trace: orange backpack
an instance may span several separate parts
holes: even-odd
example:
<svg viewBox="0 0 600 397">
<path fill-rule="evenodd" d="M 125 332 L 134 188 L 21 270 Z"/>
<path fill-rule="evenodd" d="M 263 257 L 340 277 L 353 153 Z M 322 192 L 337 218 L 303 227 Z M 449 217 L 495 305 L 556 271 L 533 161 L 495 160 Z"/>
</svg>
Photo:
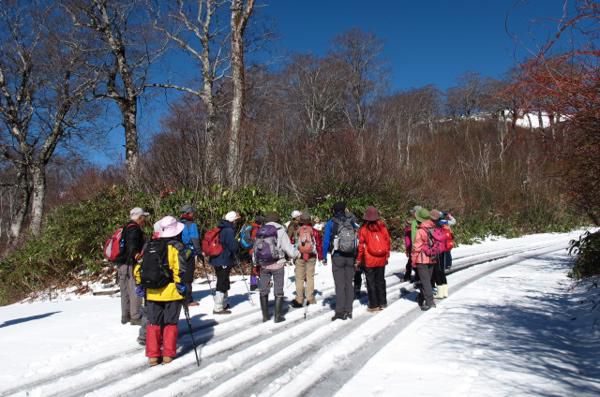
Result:
<svg viewBox="0 0 600 397">
<path fill-rule="evenodd" d="M 299 228 L 297 241 L 298 243 L 298 249 L 300 253 L 305 254 L 312 254 L 316 253 L 316 246 L 314 238 L 312 226 L 304 225 Z"/>
</svg>

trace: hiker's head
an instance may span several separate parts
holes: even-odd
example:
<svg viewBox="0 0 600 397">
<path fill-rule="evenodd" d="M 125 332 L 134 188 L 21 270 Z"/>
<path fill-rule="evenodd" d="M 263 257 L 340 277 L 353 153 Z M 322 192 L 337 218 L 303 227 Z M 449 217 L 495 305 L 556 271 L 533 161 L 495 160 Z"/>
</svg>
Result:
<svg viewBox="0 0 600 397">
<path fill-rule="evenodd" d="M 158 224 L 158 228 L 160 232 L 160 238 L 178 238 L 182 232 L 184 228 L 184 224 L 178 221 L 172 216 L 166 216 L 157 222 Z"/>
<path fill-rule="evenodd" d="M 229 211 L 224 217 L 224 221 L 225 220 L 234 224 L 239 221 L 240 217 L 240 216 L 237 212 L 233 211 Z"/>
<path fill-rule="evenodd" d="M 265 223 L 273 222 L 276 223 L 280 223 L 280 219 L 279 215 L 275 212 L 267 212 L 269 213 L 265 214 Z"/>
<path fill-rule="evenodd" d="M 367 222 L 375 222 L 380 219 L 378 211 L 375 207 L 372 206 L 368 206 L 363 215 L 363 220 Z"/>
<path fill-rule="evenodd" d="M 196 212 L 195 208 L 191 205 L 190 204 L 186 204 L 180 209 L 181 218 L 188 220 L 194 220 L 195 212 Z"/>
<path fill-rule="evenodd" d="M 343 214 L 345 214 L 346 210 L 346 203 L 344 202 L 337 202 L 333 205 L 332 210 L 334 215 Z"/>
<path fill-rule="evenodd" d="M 432 209 L 430 212 L 430 219 L 434 221 L 436 221 L 440 220 L 441 216 L 442 215 L 440 211 L 436 209 Z"/>
<path fill-rule="evenodd" d="M 427 209 L 423 208 L 420 208 L 415 214 L 415 216 L 416 220 L 420 223 L 424 222 L 430 219 L 430 213 Z"/>
<path fill-rule="evenodd" d="M 416 205 L 410 209 L 409 212 L 412 216 L 416 216 L 415 215 L 422 207 L 418 205 Z"/>
<path fill-rule="evenodd" d="M 312 221 L 310 215 L 307 213 L 301 213 L 303 214 L 299 216 L 298 220 L 300 225 L 311 225 L 312 223 Z"/>
<path fill-rule="evenodd" d="M 145 218 L 150 215 L 149 214 L 149 213 L 144 211 L 141 207 L 136 207 L 130 210 L 130 219 L 135 222 L 141 226 L 143 226 L 145 222 Z"/>
<path fill-rule="evenodd" d="M 291 218 L 294 223 L 298 223 L 301 216 L 302 216 L 302 212 L 298 210 L 293 210 L 291 214 Z"/>
</svg>

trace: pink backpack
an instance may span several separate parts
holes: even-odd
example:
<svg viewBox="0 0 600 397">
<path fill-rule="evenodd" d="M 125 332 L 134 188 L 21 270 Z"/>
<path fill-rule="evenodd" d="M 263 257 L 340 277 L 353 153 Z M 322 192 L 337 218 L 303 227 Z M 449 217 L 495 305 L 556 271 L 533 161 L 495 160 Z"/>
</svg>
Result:
<svg viewBox="0 0 600 397">
<path fill-rule="evenodd" d="M 423 250 L 427 256 L 432 257 L 438 256 L 445 251 L 445 245 L 446 236 L 442 228 L 437 227 L 433 228 L 427 228 L 428 240 L 428 244 Z"/>
</svg>

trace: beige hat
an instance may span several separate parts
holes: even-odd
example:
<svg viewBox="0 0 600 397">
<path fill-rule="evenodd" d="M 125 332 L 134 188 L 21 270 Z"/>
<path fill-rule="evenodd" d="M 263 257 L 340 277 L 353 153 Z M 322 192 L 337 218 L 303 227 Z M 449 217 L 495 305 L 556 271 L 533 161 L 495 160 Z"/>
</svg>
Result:
<svg viewBox="0 0 600 397">
<path fill-rule="evenodd" d="M 136 207 L 130 210 L 130 217 L 132 220 L 136 220 L 137 219 L 141 216 L 147 216 L 151 215 L 149 213 L 144 211 L 143 209 L 139 207 Z"/>
</svg>

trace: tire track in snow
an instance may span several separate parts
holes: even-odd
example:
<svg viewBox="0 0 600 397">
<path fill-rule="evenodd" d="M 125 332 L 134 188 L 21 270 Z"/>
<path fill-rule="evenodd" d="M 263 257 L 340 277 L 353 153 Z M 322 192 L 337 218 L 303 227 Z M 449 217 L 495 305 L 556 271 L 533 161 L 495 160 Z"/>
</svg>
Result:
<svg viewBox="0 0 600 397">
<path fill-rule="evenodd" d="M 145 358 L 141 357 L 142 348 L 136 348 L 112 355 L 51 376 L 4 392 L 0 395 L 22 392 L 17 395 L 27 395 L 36 394 L 47 395 L 46 391 L 61 395 L 81 395 L 88 391 L 92 391 L 100 387 L 121 382 L 125 389 L 120 392 L 127 393 L 127 387 L 136 394 L 141 390 L 134 388 L 131 378 L 151 370 L 146 365 Z M 251 345 L 252 341 L 273 332 L 287 332 L 292 328 L 306 322 L 302 320 L 300 311 L 292 311 L 288 313 L 288 320 L 280 327 L 271 323 L 261 324 L 259 310 L 255 307 L 229 317 L 225 320 L 202 325 L 194 328 L 194 336 L 208 342 L 205 346 L 200 346 L 202 353 L 207 352 L 202 357 L 210 365 L 225 356 L 238 353 Z M 502 249 L 483 254 L 464 255 L 455 259 L 454 272 L 509 255 L 514 255 L 520 245 L 507 249 Z M 176 369 L 175 363 L 182 362 L 187 357 L 190 364 L 185 373 L 204 371 L 205 365 L 199 370 L 195 368 L 193 353 L 183 355 L 168 366 L 160 367 Z M 388 271 L 388 290 L 404 284 L 398 279 L 399 269 Z M 180 378 L 184 373 L 173 371 L 150 384 L 154 385 Z M 319 317 L 321 312 L 327 312 L 326 317 L 331 315 L 329 308 L 324 306 L 320 308 L 311 305 L 309 312 L 310 318 Z M 261 326 L 268 329 L 260 332 L 249 332 L 241 342 L 240 336 L 244 331 L 237 333 L 238 329 L 243 327 L 251 330 Z M 191 340 L 184 330 L 181 342 L 184 351 L 190 352 Z M 210 329 L 222 330 L 232 328 L 219 338 L 208 336 Z M 127 368 L 119 367 L 111 371 L 112 363 L 131 361 Z M 331 292 L 323 296 L 328 299 L 333 296 L 333 287 L 323 288 L 322 292 Z M 530 250 L 532 245 L 523 243 L 524 251 Z M 51 392 L 52 388 L 47 386 L 55 386 L 55 390 Z M 237 325 L 229 327 L 229 323 Z M 63 387 L 56 387 L 61 383 Z M 81 378 L 81 382 L 76 381 Z"/>
</svg>

